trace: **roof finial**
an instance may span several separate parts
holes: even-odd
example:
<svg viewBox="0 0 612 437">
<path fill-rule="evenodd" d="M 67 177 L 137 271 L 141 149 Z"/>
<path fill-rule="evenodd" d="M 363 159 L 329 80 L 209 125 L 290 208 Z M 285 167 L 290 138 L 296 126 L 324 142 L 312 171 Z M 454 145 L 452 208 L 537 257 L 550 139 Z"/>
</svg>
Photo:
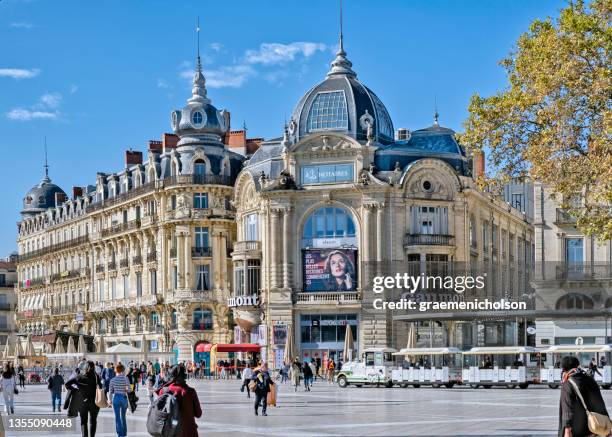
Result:
<svg viewBox="0 0 612 437">
<path fill-rule="evenodd" d="M 352 63 L 346 57 L 346 52 L 344 51 L 343 38 L 343 17 L 342 0 L 340 0 L 339 7 L 340 5 L 340 19 L 339 46 L 338 51 L 334 60 L 331 64 L 332 68 L 330 70 L 327 74 L 327 76 L 338 75 L 345 75 L 351 77 L 356 77 L 356 73 L 352 69 Z"/>
<path fill-rule="evenodd" d="M 439 126 L 439 116 L 437 104 L 437 98 L 438 97 L 434 96 L 434 126 L 437 127 Z"/>
<path fill-rule="evenodd" d="M 198 15 L 196 24 L 197 44 L 197 55 L 196 70 L 193 81 L 192 96 L 188 101 L 189 102 L 210 103 L 210 101 L 207 97 L 207 92 L 205 86 L 206 82 L 204 76 L 202 72 L 202 67 L 200 55 L 200 32 L 199 17 Z"/>
<path fill-rule="evenodd" d="M 48 156 L 47 149 L 47 144 L 46 135 L 44 138 L 45 163 L 44 166 L 45 173 L 45 177 L 44 180 L 46 181 L 50 181 L 49 174 Z"/>
</svg>

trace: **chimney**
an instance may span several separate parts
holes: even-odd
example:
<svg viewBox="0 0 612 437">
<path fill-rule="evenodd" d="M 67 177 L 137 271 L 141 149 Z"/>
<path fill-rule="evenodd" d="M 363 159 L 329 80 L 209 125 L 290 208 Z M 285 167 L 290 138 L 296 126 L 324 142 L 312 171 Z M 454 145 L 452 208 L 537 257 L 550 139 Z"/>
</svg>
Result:
<svg viewBox="0 0 612 437">
<path fill-rule="evenodd" d="M 253 155 L 259 148 L 261 144 L 264 140 L 263 138 L 247 138 L 246 141 L 246 155 L 249 156 Z"/>
<path fill-rule="evenodd" d="M 484 151 L 480 150 L 474 150 L 472 154 L 473 175 L 474 179 L 478 178 L 485 175 L 485 156 Z"/>
<path fill-rule="evenodd" d="M 163 147 L 162 142 L 157 140 L 149 140 L 148 145 L 148 150 L 152 152 L 158 153 L 162 153 Z"/>
<path fill-rule="evenodd" d="M 130 149 L 125 152 L 125 161 L 126 167 L 128 166 L 142 164 L 143 160 L 142 152 L 138 151 L 133 151 Z"/>
<path fill-rule="evenodd" d="M 166 133 L 165 132 L 162 136 L 162 141 L 163 149 L 164 153 L 167 149 L 176 148 L 177 145 L 179 141 L 179 137 L 177 135 Z"/>
<path fill-rule="evenodd" d="M 55 206 L 61 205 L 63 203 L 67 200 L 67 197 L 65 193 L 61 193 L 57 192 L 56 194 L 55 192 Z"/>
<path fill-rule="evenodd" d="M 72 189 L 72 198 L 75 199 L 76 199 L 83 196 L 83 188 L 81 187 L 73 186 Z"/>
</svg>

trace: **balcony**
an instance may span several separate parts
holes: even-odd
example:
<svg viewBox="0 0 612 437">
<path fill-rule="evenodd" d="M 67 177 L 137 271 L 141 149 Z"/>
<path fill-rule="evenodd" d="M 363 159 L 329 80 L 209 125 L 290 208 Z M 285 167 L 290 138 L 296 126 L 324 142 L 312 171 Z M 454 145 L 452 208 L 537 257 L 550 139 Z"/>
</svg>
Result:
<svg viewBox="0 0 612 437">
<path fill-rule="evenodd" d="M 454 236 L 449 235 L 431 234 L 407 234 L 404 238 L 404 247 L 412 246 L 425 245 L 448 246 L 454 245 Z"/>
<path fill-rule="evenodd" d="M 210 290 L 177 290 L 172 293 L 167 295 L 167 303 L 188 302 L 207 302 L 213 301 L 213 292 Z"/>
<path fill-rule="evenodd" d="M 51 314 L 54 315 L 59 315 L 75 313 L 77 312 L 77 306 L 75 305 L 65 305 L 67 306 L 52 307 L 51 310 Z"/>
<path fill-rule="evenodd" d="M 46 283 L 46 278 L 42 277 L 38 277 L 38 278 L 29 279 L 19 284 L 23 284 L 22 288 L 26 289 L 31 288 L 36 286 L 45 285 Z"/>
<path fill-rule="evenodd" d="M 354 304 L 360 302 L 359 292 L 298 292 L 295 297 L 297 303 L 306 304 L 315 304 L 324 303 L 343 304 L 341 303 Z"/>
<path fill-rule="evenodd" d="M 192 247 L 192 257 L 195 258 L 208 257 L 212 257 L 212 247 Z"/>
<path fill-rule="evenodd" d="M 28 310 L 22 311 L 17 313 L 17 317 L 16 315 L 17 320 L 23 320 L 30 319 L 34 317 L 39 317 L 43 315 L 43 311 L 41 309 L 38 309 L 34 310 Z"/>
<path fill-rule="evenodd" d="M 53 244 L 47 247 L 40 249 L 24 254 L 18 256 L 18 262 L 23 262 L 33 258 L 41 256 L 58 251 L 65 249 L 70 248 L 81 245 L 89 242 L 90 240 L 88 235 L 76 238 L 59 243 Z"/>
<path fill-rule="evenodd" d="M 566 209 L 560 208 L 556 208 L 556 217 L 555 224 L 560 225 L 572 225 L 576 224 L 577 218 L 569 213 Z"/>
<path fill-rule="evenodd" d="M 110 330 L 110 334 L 117 334 L 117 328 L 115 327 L 111 327 Z"/>
<path fill-rule="evenodd" d="M 79 270 L 71 270 L 69 271 L 65 271 L 55 274 L 51 275 L 50 280 L 51 282 L 55 282 L 68 279 L 80 277 L 81 275 Z"/>
<path fill-rule="evenodd" d="M 122 331 L 123 334 L 128 334 L 130 333 L 130 329 L 129 326 L 123 326 Z"/>
<path fill-rule="evenodd" d="M 132 264 L 137 266 L 142 265 L 142 257 L 143 256 L 140 255 L 132 257 Z"/>
<path fill-rule="evenodd" d="M 135 333 L 143 333 L 144 331 L 144 329 L 142 325 L 136 325 L 135 329 Z"/>
<path fill-rule="evenodd" d="M 261 252 L 261 241 L 255 240 L 248 240 L 246 241 L 240 241 L 235 243 L 232 253 L 234 255 L 241 255 L 248 254 L 259 255 Z"/>
<path fill-rule="evenodd" d="M 118 233 L 125 232 L 136 229 L 140 228 L 141 224 L 141 219 L 137 219 L 132 221 L 123 223 L 117 224 L 105 229 L 101 229 L 101 236 L 104 238 Z"/>
<path fill-rule="evenodd" d="M 157 259 L 156 252 L 152 252 L 147 254 L 147 262 L 156 262 Z"/>
<path fill-rule="evenodd" d="M 86 211 L 89 213 L 97 211 L 102 209 L 128 200 L 138 196 L 155 190 L 155 181 L 153 181 L 131 189 L 114 197 L 100 201 L 94 203 L 87 206 Z"/>
<path fill-rule="evenodd" d="M 163 180 L 164 187 L 169 187 L 177 185 L 194 185 L 199 184 L 232 186 L 232 181 L 229 176 L 208 174 L 200 175 L 202 174 L 190 174 L 188 175 L 177 175 L 168 177 Z"/>
</svg>

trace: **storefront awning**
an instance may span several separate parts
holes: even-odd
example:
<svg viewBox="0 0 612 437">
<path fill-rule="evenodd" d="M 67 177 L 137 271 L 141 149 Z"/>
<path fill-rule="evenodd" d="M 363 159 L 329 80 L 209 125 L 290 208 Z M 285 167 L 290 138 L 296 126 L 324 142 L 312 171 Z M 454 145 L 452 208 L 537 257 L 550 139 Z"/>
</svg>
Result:
<svg viewBox="0 0 612 437">
<path fill-rule="evenodd" d="M 216 344 L 213 346 L 216 352 L 259 352 L 261 347 L 260 345 L 256 344 Z"/>
</svg>

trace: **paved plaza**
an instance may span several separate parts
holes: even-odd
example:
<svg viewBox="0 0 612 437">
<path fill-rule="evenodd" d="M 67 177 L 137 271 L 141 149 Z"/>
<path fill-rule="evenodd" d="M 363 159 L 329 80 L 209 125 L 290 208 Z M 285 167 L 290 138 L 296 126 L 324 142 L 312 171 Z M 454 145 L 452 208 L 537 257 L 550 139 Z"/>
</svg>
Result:
<svg viewBox="0 0 612 437">
<path fill-rule="evenodd" d="M 239 390 L 240 382 L 233 381 L 199 381 L 195 383 L 204 413 L 203 419 L 198 420 L 200 435 L 207 436 L 339 436 L 554 436 L 557 423 L 559 391 L 541 387 L 532 387 L 526 390 L 500 388 L 474 390 L 461 387 L 451 389 L 350 387 L 344 390 L 321 382 L 315 384 L 311 392 L 304 392 L 302 387 L 296 394 L 289 385 L 282 386 L 279 395 L 279 407 L 269 407 L 269 417 L 254 416 L 252 402 Z M 17 396 L 16 414 L 48 414 L 50 409 L 50 396 L 45 385 L 29 386 Z M 147 412 L 145 394 L 142 388 L 140 406 L 134 415 L 128 414 L 128 435 L 133 436 L 148 436 L 145 426 Z M 112 410 L 101 410 L 97 436 L 115 436 Z M 612 391 L 603 391 L 606 403 L 612 406 Z M 30 433 L 13 433 L 8 435 L 24 437 Z M 36 436 L 51 435 L 37 432 Z"/>
</svg>

